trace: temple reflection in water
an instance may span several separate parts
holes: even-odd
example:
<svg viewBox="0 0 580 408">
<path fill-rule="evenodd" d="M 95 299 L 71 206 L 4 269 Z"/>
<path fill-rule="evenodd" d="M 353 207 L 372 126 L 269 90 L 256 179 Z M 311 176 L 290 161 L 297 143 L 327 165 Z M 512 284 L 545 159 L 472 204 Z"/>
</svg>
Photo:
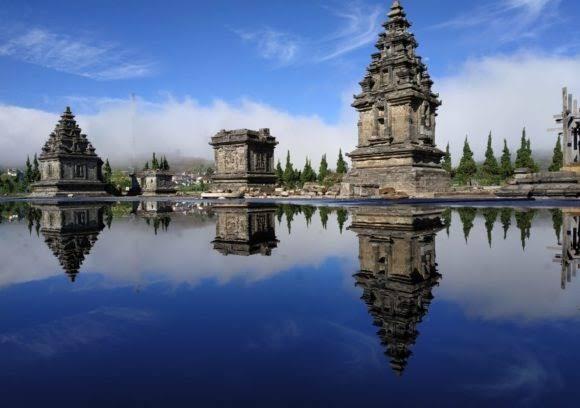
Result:
<svg viewBox="0 0 580 408">
<path fill-rule="evenodd" d="M 273 249 L 277 248 L 278 242 L 275 230 L 275 222 L 276 206 L 272 205 L 252 203 L 241 203 L 239 204 L 218 204 L 212 207 L 217 217 L 216 228 L 216 237 L 212 242 L 214 249 L 224 255 L 249 256 L 259 254 L 270 257 Z"/>
<path fill-rule="evenodd" d="M 80 203 L 37 204 L 33 207 L 41 211 L 40 226 L 40 231 L 46 243 L 58 260 L 64 271 L 72 282 L 74 282 L 83 262 L 97 241 L 100 232 L 104 229 L 103 216 L 106 206 L 101 203 Z"/>
<path fill-rule="evenodd" d="M 357 234 L 359 239 L 359 250 L 360 272 L 355 275 L 357 285 L 363 289 L 363 299 L 367 305 L 377 327 L 382 343 L 386 348 L 386 354 L 390 360 L 391 366 L 397 375 L 402 375 L 412 353 L 410 349 L 415 343 L 419 334 L 417 326 L 426 314 L 432 298 L 432 290 L 438 283 L 441 276 L 437 271 L 435 248 L 435 236 L 443 227 L 441 220 L 441 211 L 435 209 L 407 207 L 384 208 L 372 207 L 360 207 L 352 210 L 353 221 L 349 229 Z"/>
</svg>

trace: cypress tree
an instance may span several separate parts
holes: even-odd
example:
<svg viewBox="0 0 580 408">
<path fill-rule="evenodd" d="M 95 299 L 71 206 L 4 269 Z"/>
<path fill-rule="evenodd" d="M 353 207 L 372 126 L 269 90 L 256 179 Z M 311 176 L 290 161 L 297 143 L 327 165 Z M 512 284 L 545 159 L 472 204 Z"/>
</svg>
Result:
<svg viewBox="0 0 580 408">
<path fill-rule="evenodd" d="M 526 157 L 527 153 L 527 152 L 526 129 L 524 128 L 522 132 L 520 147 L 517 151 L 516 153 L 515 168 L 522 168 L 526 167 L 528 161 Z"/>
<path fill-rule="evenodd" d="M 150 169 L 149 162 L 147 161 L 144 166 L 143 170 L 146 171 Z"/>
<path fill-rule="evenodd" d="M 494 226 L 498 216 L 499 211 L 497 208 L 489 207 L 491 208 L 486 208 L 482 210 L 485 222 L 485 226 L 487 234 L 488 242 L 491 249 L 492 246 L 492 234 Z"/>
<path fill-rule="evenodd" d="M 463 154 L 460 163 L 456 171 L 456 178 L 460 183 L 465 184 L 469 183 L 470 185 L 472 179 L 477 172 L 477 166 L 473 158 L 473 153 L 469 145 L 467 136 L 464 143 Z"/>
<path fill-rule="evenodd" d="M 458 211 L 463 228 L 464 237 L 467 244 L 470 233 L 474 225 L 474 221 L 476 217 L 477 213 L 477 208 L 459 208 Z"/>
<path fill-rule="evenodd" d="M 441 216 L 443 224 L 445 227 L 447 236 L 450 236 L 450 230 L 452 219 L 452 212 L 451 208 L 446 208 L 448 209 L 444 210 Z"/>
<path fill-rule="evenodd" d="M 322 157 L 319 168 L 318 181 L 321 183 L 323 183 L 325 179 L 328 175 L 328 165 L 326 155 L 325 153 Z"/>
<path fill-rule="evenodd" d="M 152 170 L 158 170 L 159 168 L 159 163 L 156 157 L 156 153 L 153 153 L 152 157 L 152 161 L 151 166 Z"/>
<path fill-rule="evenodd" d="M 555 148 L 554 149 L 553 154 L 552 163 L 549 168 L 549 171 L 555 172 L 560 170 L 562 168 L 563 164 L 563 154 L 561 142 L 561 138 L 562 137 L 558 136 Z"/>
<path fill-rule="evenodd" d="M 343 233 L 343 229 L 344 225 L 348 218 L 348 212 L 347 210 L 343 208 L 339 208 L 338 210 L 337 208 L 337 220 L 341 234 Z"/>
<path fill-rule="evenodd" d="M 343 150 L 339 149 L 339 154 L 337 162 L 337 173 L 340 174 L 346 174 L 348 170 L 348 166 L 346 162 L 343 157 L 342 151 Z"/>
<path fill-rule="evenodd" d="M 492 142 L 492 133 L 490 132 L 488 136 L 487 146 L 485 154 L 485 160 L 481 168 L 482 180 L 486 184 L 496 184 L 499 180 L 500 170 L 499 165 L 493 151 Z"/>
<path fill-rule="evenodd" d="M 558 244 L 561 244 L 561 234 L 563 222 L 563 214 L 561 209 L 553 209 L 549 211 L 551 211 L 552 215 L 553 228 L 556 236 Z"/>
<path fill-rule="evenodd" d="M 284 172 L 281 165 L 280 160 L 278 160 L 276 168 L 276 172 L 277 182 L 280 186 L 283 182 L 283 178 Z"/>
<path fill-rule="evenodd" d="M 452 161 L 450 151 L 450 147 L 449 142 L 446 147 L 445 155 L 442 162 L 442 167 L 447 173 L 451 174 L 452 172 Z"/>
<path fill-rule="evenodd" d="M 532 172 L 537 172 L 539 171 L 539 167 L 534 160 L 533 157 L 531 146 L 531 139 L 528 139 L 527 141 L 526 156 L 528 161 L 527 166 L 528 168 L 532 170 Z"/>
<path fill-rule="evenodd" d="M 508 179 L 513 175 L 514 171 L 513 166 L 511 160 L 511 153 L 507 145 L 507 142 L 504 138 L 504 146 L 500 162 L 500 177 L 504 180 Z"/>
<path fill-rule="evenodd" d="M 326 230 L 330 211 L 331 210 L 327 207 L 320 207 L 319 210 L 320 217 L 321 223 L 324 229 Z"/>
<path fill-rule="evenodd" d="M 307 174 L 303 174 L 302 177 L 305 181 L 306 182 L 313 182 L 317 181 L 317 175 L 312 166 L 311 162 L 307 157 L 307 165 L 305 165 L 305 173 Z"/>
<path fill-rule="evenodd" d="M 108 159 L 106 159 L 106 161 L 103 167 L 103 177 L 105 182 L 109 184 L 110 182 L 111 184 L 112 176 L 112 170 Z"/>
<path fill-rule="evenodd" d="M 27 156 L 27 158 L 25 168 L 25 173 L 24 177 L 26 182 L 30 184 L 31 183 L 34 181 L 33 178 L 33 169 L 30 160 L 29 156 Z"/>
<path fill-rule="evenodd" d="M 522 247 L 525 251 L 526 245 L 526 240 L 530 239 L 531 233 L 532 222 L 535 215 L 535 210 L 531 210 L 529 211 L 515 212 L 516 226 L 520 230 Z"/>
<path fill-rule="evenodd" d="M 37 154 L 34 155 L 33 166 L 33 181 L 40 181 L 41 177 L 41 173 L 39 169 L 39 164 L 37 156 Z"/>
<path fill-rule="evenodd" d="M 295 172 L 292 163 L 291 164 L 290 152 L 288 151 L 286 160 L 286 164 L 283 176 L 283 180 L 286 187 L 293 187 L 295 183 Z"/>
<path fill-rule="evenodd" d="M 500 221 L 501 221 L 504 233 L 504 241 L 507 237 L 507 234 L 511 225 L 512 208 L 503 208 L 500 213 Z"/>
</svg>

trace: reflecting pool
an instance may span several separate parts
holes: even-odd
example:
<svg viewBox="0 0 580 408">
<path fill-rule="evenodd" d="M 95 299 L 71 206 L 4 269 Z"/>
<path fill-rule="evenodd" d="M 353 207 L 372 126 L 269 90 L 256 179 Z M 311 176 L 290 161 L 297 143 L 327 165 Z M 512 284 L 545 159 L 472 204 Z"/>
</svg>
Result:
<svg viewBox="0 0 580 408">
<path fill-rule="evenodd" d="M 0 202 L 0 400 L 3 406 L 355 406 L 392 404 L 450 406 L 577 406 L 580 329 L 580 280 L 575 277 L 580 264 L 580 207 L 459 207 L 350 204 L 346 207 L 257 203 L 136 201 L 115 203 L 63 202 Z"/>
</svg>

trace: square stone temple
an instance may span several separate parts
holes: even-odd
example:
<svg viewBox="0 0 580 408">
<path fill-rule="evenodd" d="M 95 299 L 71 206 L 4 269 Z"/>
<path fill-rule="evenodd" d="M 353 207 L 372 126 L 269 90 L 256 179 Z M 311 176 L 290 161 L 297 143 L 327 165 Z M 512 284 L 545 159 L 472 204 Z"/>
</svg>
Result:
<svg viewBox="0 0 580 408">
<path fill-rule="evenodd" d="M 210 145 L 214 147 L 216 171 L 212 178 L 212 192 L 244 192 L 250 189 L 259 189 L 265 191 L 270 191 L 275 187 L 276 179 L 274 164 L 274 152 L 277 142 L 268 129 L 261 129 L 257 131 L 244 129 L 229 131 L 223 130 L 212 137 Z"/>
<path fill-rule="evenodd" d="M 380 34 L 376 47 L 379 51 L 372 55 L 372 61 L 361 84 L 362 92 L 356 96 L 352 106 L 359 112 L 358 133 L 358 147 L 348 155 L 352 161 L 352 169 L 345 179 L 342 190 L 342 195 L 359 196 L 379 196 L 381 189 L 389 188 L 414 196 L 449 190 L 450 180 L 440 163 L 444 153 L 435 146 L 435 122 L 437 109 L 442 104 L 432 90 L 433 82 L 422 59 L 415 52 L 418 44 L 410 30 L 410 24 L 400 2 L 395 0 L 388 15 L 389 19 L 384 25 L 386 31 Z"/>
<path fill-rule="evenodd" d="M 102 169 L 103 161 L 96 155 L 95 150 L 76 122 L 71 110 L 67 107 L 60 120 L 46 142 L 39 157 L 39 165 L 42 179 L 32 185 L 32 196 L 43 197 L 49 197 L 66 196 L 70 194 L 88 196 L 106 196 L 106 185 L 103 181 Z"/>
</svg>

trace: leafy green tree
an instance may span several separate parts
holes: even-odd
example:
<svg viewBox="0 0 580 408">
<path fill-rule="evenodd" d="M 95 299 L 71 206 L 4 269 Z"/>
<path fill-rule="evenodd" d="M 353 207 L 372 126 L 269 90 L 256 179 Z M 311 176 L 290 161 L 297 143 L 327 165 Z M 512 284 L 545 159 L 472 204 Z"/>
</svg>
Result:
<svg viewBox="0 0 580 408">
<path fill-rule="evenodd" d="M 144 166 L 143 169 L 144 171 L 148 171 L 150 169 L 149 162 L 147 161 Z"/>
<path fill-rule="evenodd" d="M 450 147 L 449 142 L 446 147 L 445 155 L 442 162 L 442 167 L 447 173 L 452 174 L 452 160 L 450 151 Z"/>
<path fill-rule="evenodd" d="M 159 163 L 155 153 L 152 154 L 151 169 L 154 170 L 159 170 Z"/>
<path fill-rule="evenodd" d="M 328 175 L 329 173 L 328 168 L 328 164 L 326 156 L 326 154 L 325 153 L 322 157 L 319 168 L 318 179 L 319 183 L 323 183 L 325 179 Z"/>
<path fill-rule="evenodd" d="M 490 132 L 488 136 L 487 146 L 485 154 L 485 160 L 481 168 L 481 179 L 484 184 L 495 184 L 499 182 L 500 174 L 500 168 L 497 160 L 494 153 L 492 145 L 492 133 Z"/>
<path fill-rule="evenodd" d="M 507 234 L 511 225 L 512 209 L 510 208 L 502 208 L 500 212 L 500 221 L 501 221 L 504 234 L 504 241 L 507 237 Z"/>
<path fill-rule="evenodd" d="M 277 182 L 280 186 L 283 182 L 283 180 L 284 172 L 281 165 L 280 161 L 278 160 L 275 173 L 276 173 Z"/>
<path fill-rule="evenodd" d="M 455 177 L 458 182 L 462 184 L 471 184 L 472 179 L 476 175 L 477 171 L 477 166 L 473 158 L 473 153 L 469 145 L 467 136 L 464 143 L 463 151 L 463 155 L 461 159 L 460 163 L 456 170 L 456 174 Z"/>
<path fill-rule="evenodd" d="M 474 221 L 476 217 L 477 213 L 477 208 L 472 208 L 465 207 L 458 209 L 458 211 L 463 228 L 464 237 L 467 244 L 470 233 L 474 225 Z"/>
<path fill-rule="evenodd" d="M 103 167 L 103 178 L 105 182 L 105 183 L 110 184 L 112 179 L 112 169 L 111 167 L 108 159 L 107 158 Z"/>
<path fill-rule="evenodd" d="M 346 162 L 343 157 L 342 151 L 343 150 L 339 149 L 339 154 L 337 162 L 337 170 L 336 170 L 338 174 L 346 174 L 348 171 L 348 166 Z"/>
<path fill-rule="evenodd" d="M 559 135 L 557 139 L 556 145 L 553 152 L 552 164 L 550 165 L 549 170 L 553 172 L 560 171 L 563 165 L 563 154 L 561 142 L 561 138 Z"/>
<path fill-rule="evenodd" d="M 26 182 L 30 184 L 30 183 L 34 182 L 33 171 L 32 165 L 30 161 L 30 157 L 28 155 L 27 158 L 25 166 L 25 171 L 24 178 Z"/>
<path fill-rule="evenodd" d="M 33 166 L 33 172 L 32 170 L 33 177 L 33 181 L 36 182 L 41 180 L 41 173 L 39 167 L 39 162 L 37 156 L 37 154 L 34 155 Z"/>
<path fill-rule="evenodd" d="M 295 178 L 296 176 L 295 171 L 293 165 L 291 161 L 290 152 L 288 151 L 286 160 L 286 164 L 283 176 L 284 185 L 289 188 L 291 188 L 295 186 Z"/>
<path fill-rule="evenodd" d="M 343 232 L 344 225 L 348 219 L 348 212 L 347 210 L 343 208 L 339 208 L 338 210 L 337 208 L 337 220 L 339 227 L 341 235 Z"/>
<path fill-rule="evenodd" d="M 514 170 L 511 159 L 511 153 L 507 145 L 507 142 L 504 138 L 504 146 L 501 157 L 500 162 L 500 176 L 502 180 L 506 180 L 512 176 L 514 172 Z"/>
<path fill-rule="evenodd" d="M 483 209 L 482 212 L 485 222 L 485 226 L 487 234 L 488 242 L 491 249 L 492 246 L 492 234 L 495 223 L 499 214 L 499 210 L 497 208 L 489 207 Z"/>
</svg>

